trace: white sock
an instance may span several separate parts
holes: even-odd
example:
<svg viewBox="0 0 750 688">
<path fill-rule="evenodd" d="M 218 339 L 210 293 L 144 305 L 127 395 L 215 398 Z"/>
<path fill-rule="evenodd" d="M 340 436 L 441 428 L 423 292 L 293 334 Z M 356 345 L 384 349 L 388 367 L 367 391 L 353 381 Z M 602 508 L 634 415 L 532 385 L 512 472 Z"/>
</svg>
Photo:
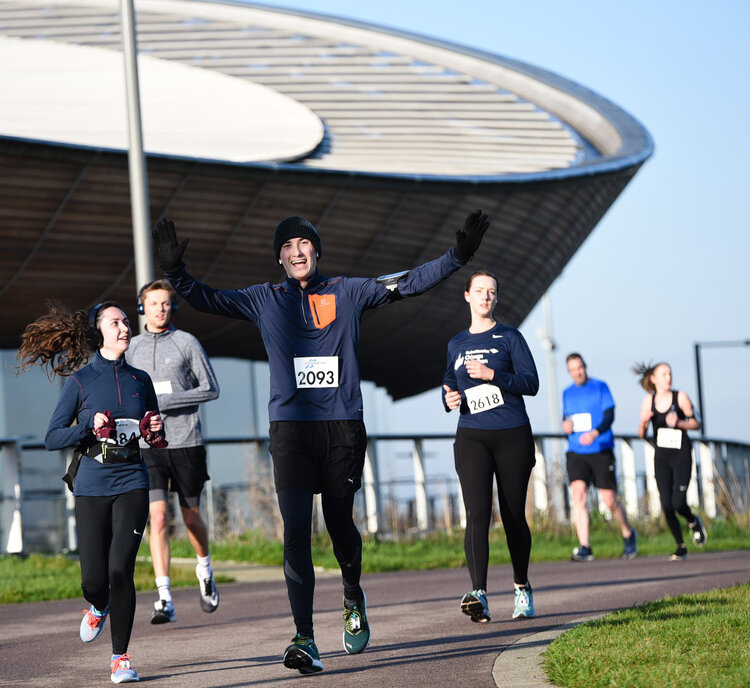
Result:
<svg viewBox="0 0 750 688">
<path fill-rule="evenodd" d="M 203 557 L 196 555 L 198 563 L 199 572 L 203 578 L 207 578 L 212 576 L 212 568 L 210 562 L 210 552 L 207 556 Z"/>
<path fill-rule="evenodd" d="M 158 589 L 159 595 L 159 599 L 167 601 L 172 601 L 170 586 L 170 576 L 157 576 L 155 579 L 156 585 Z"/>
</svg>

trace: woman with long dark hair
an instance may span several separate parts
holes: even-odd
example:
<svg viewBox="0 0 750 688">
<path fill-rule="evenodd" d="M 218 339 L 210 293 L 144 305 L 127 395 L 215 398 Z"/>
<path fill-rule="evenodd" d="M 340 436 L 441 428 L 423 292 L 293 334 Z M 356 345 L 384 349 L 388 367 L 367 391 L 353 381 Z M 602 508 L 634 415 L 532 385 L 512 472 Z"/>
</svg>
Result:
<svg viewBox="0 0 750 688">
<path fill-rule="evenodd" d="M 91 606 L 84 613 L 79 632 L 82 642 L 91 642 L 103 633 L 107 618 L 111 618 L 112 655 L 111 660 L 111 680 L 115 683 L 139 681 L 127 651 L 133 623 L 136 600 L 133 576 L 136 556 L 148 517 L 148 473 L 139 449 L 140 436 L 153 446 L 166 447 L 155 393 L 149 375 L 128 365 L 124 358 L 132 333 L 124 308 L 114 301 L 106 301 L 87 311 L 71 312 L 59 305 L 50 303 L 48 312 L 26 327 L 18 353 L 19 369 L 23 372 L 35 364 L 45 368 L 50 376 L 59 375 L 67 378 L 47 430 L 44 444 L 49 451 L 74 447 L 74 459 L 64 479 L 74 492 L 83 596 Z"/>
<path fill-rule="evenodd" d="M 693 514 L 687 503 L 687 488 L 690 481 L 692 469 L 692 446 L 687 431 L 700 429 L 700 424 L 694 413 L 692 402 L 684 391 L 672 389 L 672 369 L 666 362 L 652 364 L 639 363 L 633 367 L 633 371 L 640 379 L 640 384 L 647 393 L 642 402 L 638 432 L 639 437 L 646 438 L 649 425 L 653 426 L 654 456 L 654 471 L 662 509 L 668 526 L 677 544 L 677 549 L 670 556 L 671 561 L 685 560 L 687 550 L 676 513 L 686 519 L 696 546 L 701 547 L 705 544 L 707 537 L 706 531 L 699 517 Z"/>
<path fill-rule="evenodd" d="M 536 367 L 528 345 L 519 331 L 494 319 L 494 311 L 497 301 L 497 279 L 490 271 L 481 270 L 474 273 L 466 284 L 464 297 L 470 307 L 471 325 L 449 341 L 446 372 L 443 380 L 444 404 L 447 411 L 459 409 L 458 427 L 454 446 L 455 462 L 466 510 L 465 551 L 473 588 L 462 597 L 461 610 L 476 622 L 488 622 L 490 615 L 486 596 L 489 555 L 489 529 L 492 512 L 493 482 L 497 482 L 499 506 L 513 568 L 515 605 L 512 618 L 533 617 L 535 612 L 528 570 L 532 539 L 525 515 L 526 496 L 531 472 L 535 462 L 535 446 L 522 395 L 536 395 L 539 385 Z"/>
</svg>

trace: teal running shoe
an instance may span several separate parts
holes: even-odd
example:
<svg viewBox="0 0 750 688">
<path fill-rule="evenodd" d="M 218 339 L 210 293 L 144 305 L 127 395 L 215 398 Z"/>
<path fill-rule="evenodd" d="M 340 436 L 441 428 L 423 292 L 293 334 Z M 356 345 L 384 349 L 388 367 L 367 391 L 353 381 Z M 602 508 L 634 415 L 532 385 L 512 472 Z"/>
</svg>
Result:
<svg viewBox="0 0 750 688">
<path fill-rule="evenodd" d="M 477 589 L 464 595 L 461 601 L 461 611 L 470 617 L 473 622 L 485 623 L 491 621 L 485 590 Z"/>
<path fill-rule="evenodd" d="M 121 683 L 138 682 L 139 678 L 135 670 L 131 665 L 129 654 L 125 653 L 120 655 L 112 655 L 111 664 L 111 681 L 117 684 Z"/>
<path fill-rule="evenodd" d="M 307 637 L 299 633 L 292 639 L 292 643 L 286 648 L 283 660 L 284 666 L 291 669 L 296 669 L 302 674 L 309 674 L 318 672 L 323 670 L 323 665 L 320 659 L 320 655 L 312 637 Z"/>
<path fill-rule="evenodd" d="M 91 642 L 99 637 L 105 628 L 107 618 L 109 611 L 109 606 L 103 611 L 98 611 L 92 604 L 89 610 L 83 610 L 84 615 L 80 625 L 80 637 L 83 642 Z"/>
<path fill-rule="evenodd" d="M 534 617 L 535 613 L 532 590 L 530 584 L 527 583 L 525 587 L 521 588 L 514 586 L 514 592 L 515 608 L 512 617 L 514 619 L 523 617 L 527 618 Z"/>
<path fill-rule="evenodd" d="M 348 654 L 358 654 L 364 651 L 368 645 L 371 638 L 371 633 L 366 614 L 366 596 L 363 590 L 362 595 L 362 600 L 354 605 L 348 606 L 345 599 L 343 617 L 344 621 L 343 642 L 344 648 Z"/>
</svg>

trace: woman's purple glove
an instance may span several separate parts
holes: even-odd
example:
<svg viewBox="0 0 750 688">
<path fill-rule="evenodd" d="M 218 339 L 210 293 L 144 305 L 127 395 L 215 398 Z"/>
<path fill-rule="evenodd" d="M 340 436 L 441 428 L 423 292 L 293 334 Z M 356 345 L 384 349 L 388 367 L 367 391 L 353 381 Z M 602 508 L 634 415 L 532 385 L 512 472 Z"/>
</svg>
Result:
<svg viewBox="0 0 750 688">
<path fill-rule="evenodd" d="M 152 431 L 150 428 L 150 424 L 152 417 L 159 415 L 153 411 L 148 411 L 139 423 L 140 432 L 143 439 L 150 447 L 157 449 L 164 449 L 169 445 L 165 437 L 165 433 L 163 427 L 157 431 Z"/>
</svg>

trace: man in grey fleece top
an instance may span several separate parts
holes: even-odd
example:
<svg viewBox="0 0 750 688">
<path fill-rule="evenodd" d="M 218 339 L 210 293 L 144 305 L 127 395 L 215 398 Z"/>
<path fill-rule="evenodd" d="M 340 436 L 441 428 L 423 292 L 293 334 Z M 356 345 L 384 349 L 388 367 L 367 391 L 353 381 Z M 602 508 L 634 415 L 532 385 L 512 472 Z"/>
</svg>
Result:
<svg viewBox="0 0 750 688">
<path fill-rule="evenodd" d="M 212 575 L 207 527 L 200 514 L 199 500 L 205 481 L 209 480 L 198 409 L 200 403 L 216 399 L 219 395 L 219 387 L 213 370 L 203 348 L 193 335 L 175 328 L 171 323 L 175 293 L 167 280 L 157 280 L 144 286 L 138 294 L 138 312 L 146 317 L 145 331 L 132 339 L 127 354 L 128 363 L 149 373 L 154 385 L 169 444 L 168 449 L 158 450 L 142 446 L 142 453 L 148 466 L 150 483 L 149 502 L 151 555 L 159 597 L 151 617 L 151 624 L 174 622 L 176 617 L 170 589 L 170 557 L 168 496 L 170 491 L 177 492 L 183 519 L 198 560 L 196 572 L 200 588 L 200 604 L 204 612 L 213 612 L 219 605 L 219 596 Z"/>
</svg>

